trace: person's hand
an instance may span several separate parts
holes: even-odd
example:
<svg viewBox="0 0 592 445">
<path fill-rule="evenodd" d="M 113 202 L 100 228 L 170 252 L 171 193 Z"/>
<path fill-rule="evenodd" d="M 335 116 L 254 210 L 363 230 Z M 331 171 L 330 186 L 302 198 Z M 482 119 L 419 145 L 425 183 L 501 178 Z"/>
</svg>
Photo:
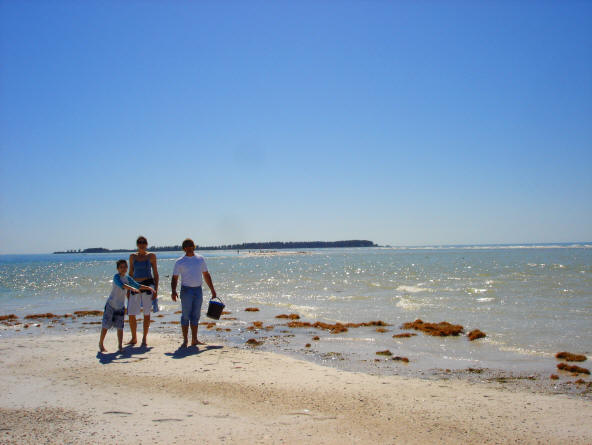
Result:
<svg viewBox="0 0 592 445">
<path fill-rule="evenodd" d="M 136 294 L 140 292 L 139 290 L 134 288 L 134 289 L 131 290 L 132 293 Z"/>
<path fill-rule="evenodd" d="M 157 292 L 156 290 L 152 290 L 152 300 L 155 300 L 157 297 Z"/>
<path fill-rule="evenodd" d="M 213 290 L 211 291 L 212 297 L 210 298 L 215 298 L 217 295 L 215 290 Z"/>
<path fill-rule="evenodd" d="M 176 291 L 172 291 L 171 297 L 173 301 L 177 301 L 177 299 L 178 295 Z"/>
</svg>

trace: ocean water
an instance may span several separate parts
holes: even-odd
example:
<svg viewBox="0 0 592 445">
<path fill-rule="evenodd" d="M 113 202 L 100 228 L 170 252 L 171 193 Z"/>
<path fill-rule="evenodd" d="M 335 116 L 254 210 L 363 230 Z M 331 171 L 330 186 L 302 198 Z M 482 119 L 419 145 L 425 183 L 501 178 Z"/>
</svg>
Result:
<svg viewBox="0 0 592 445">
<path fill-rule="evenodd" d="M 479 367 L 517 372 L 551 373 L 555 370 L 554 353 L 564 351 L 592 354 L 592 245 L 544 247 L 396 248 L 318 249 L 273 255 L 258 255 L 225 251 L 204 253 L 218 293 L 236 320 L 220 320 L 213 329 L 199 328 L 209 342 L 219 339 L 242 346 L 249 337 L 264 340 L 261 348 L 295 355 L 322 362 L 331 362 L 350 369 L 372 366 L 379 372 L 391 372 L 395 361 L 375 363 L 376 351 L 388 349 L 394 354 L 410 358 L 409 366 L 396 365 L 396 373 L 422 373 L 437 369 L 459 369 Z M 110 289 L 116 261 L 123 254 L 67 254 L 63 255 L 0 255 L 0 315 L 14 313 L 20 316 L 43 312 L 61 314 L 77 310 L 102 309 Z M 487 333 L 486 339 L 469 342 L 465 336 L 440 338 L 422 334 L 406 339 L 393 339 L 403 323 L 417 319 L 432 322 L 447 321 L 464 326 L 466 332 L 476 327 Z M 157 253 L 161 281 L 160 314 L 151 329 L 162 332 L 176 332 L 179 306 L 170 299 L 170 273 L 179 252 Z M 302 321 L 347 322 L 384 321 L 390 325 L 384 334 L 371 327 L 353 328 L 341 335 L 309 328 L 287 328 L 286 321 L 274 318 L 280 313 L 298 313 Z M 39 328 L 0 327 L 0 336 L 48 334 L 65 330 L 72 332 L 99 330 L 97 326 L 82 325 L 80 319 L 48 330 L 49 322 L 40 322 Z M 247 329 L 252 321 L 261 321 L 272 329 L 255 331 Z M 245 307 L 258 307 L 260 312 L 244 312 Z M 320 335 L 320 341 L 312 341 L 313 335 Z"/>
</svg>

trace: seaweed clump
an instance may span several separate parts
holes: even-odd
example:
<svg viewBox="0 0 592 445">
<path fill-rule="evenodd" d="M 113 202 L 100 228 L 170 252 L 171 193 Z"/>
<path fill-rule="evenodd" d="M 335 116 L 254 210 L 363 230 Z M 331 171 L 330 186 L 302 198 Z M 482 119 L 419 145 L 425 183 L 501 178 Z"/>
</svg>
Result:
<svg viewBox="0 0 592 445">
<path fill-rule="evenodd" d="M 386 350 L 382 351 L 378 351 L 377 350 L 376 355 L 391 356 L 392 356 L 392 352 L 389 350 Z"/>
<path fill-rule="evenodd" d="M 282 319 L 287 319 L 296 320 L 300 319 L 300 317 L 299 315 L 295 313 L 290 313 L 292 314 L 281 314 L 276 316 L 275 318 Z"/>
<path fill-rule="evenodd" d="M 347 332 L 348 328 L 344 325 L 340 323 L 331 324 L 322 322 L 316 322 L 314 323 L 298 321 L 292 321 L 287 324 L 288 327 L 293 328 L 301 328 L 310 327 L 319 329 L 328 330 L 333 334 L 337 334 L 343 332 Z"/>
<path fill-rule="evenodd" d="M 320 339 L 320 337 L 318 336 L 314 336 L 312 339 L 312 340 L 317 341 L 321 340 Z"/>
<path fill-rule="evenodd" d="M 58 318 L 59 316 L 52 313 L 44 313 L 40 314 L 33 314 L 27 315 L 23 318 L 28 319 L 35 319 L 48 318 L 46 319 L 53 318 Z"/>
<path fill-rule="evenodd" d="M 476 330 L 472 330 L 468 335 L 467 334 L 469 341 L 473 341 L 477 339 L 484 338 L 486 337 L 486 334 L 480 330 L 478 329 L 474 329 Z"/>
<path fill-rule="evenodd" d="M 6 315 L 1 315 L 0 317 L 0 321 L 12 321 L 18 319 L 18 317 L 14 314 L 10 314 Z"/>
<path fill-rule="evenodd" d="M 409 338 L 415 336 L 417 336 L 417 334 L 413 333 L 399 333 L 401 334 L 397 334 L 393 335 L 393 338 Z"/>
<path fill-rule="evenodd" d="M 81 317 L 86 316 L 102 316 L 103 314 L 103 312 L 98 310 L 92 310 L 88 311 L 76 311 L 75 310 L 74 315 Z"/>
<path fill-rule="evenodd" d="M 587 358 L 585 355 L 575 354 L 568 352 L 563 351 L 565 352 L 560 352 L 555 355 L 556 358 L 565 360 L 569 362 L 582 362 L 587 360 Z"/>
<path fill-rule="evenodd" d="M 555 374 L 551 374 L 550 377 L 551 380 L 558 380 L 559 378 L 560 377 Z"/>
<path fill-rule="evenodd" d="M 259 308 L 253 307 L 249 307 L 244 310 L 247 312 L 258 312 L 259 310 Z"/>
<path fill-rule="evenodd" d="M 588 369 L 584 368 L 574 365 L 569 365 L 565 363 L 560 363 L 556 365 L 558 369 L 578 374 L 582 373 L 583 374 L 590 374 L 590 372 Z"/>
<path fill-rule="evenodd" d="M 337 334 L 348 331 L 348 328 L 357 328 L 362 327 L 377 326 L 381 327 L 390 325 L 380 320 L 377 321 L 373 321 L 360 323 L 348 323 L 344 324 L 339 322 L 334 324 L 327 323 L 318 321 L 314 323 L 298 321 L 292 321 L 287 324 L 288 327 L 293 328 L 305 328 L 307 327 L 320 329 L 329 331 L 333 334 Z"/>
<path fill-rule="evenodd" d="M 460 325 L 455 325 L 445 321 L 438 323 L 428 323 L 424 322 L 420 319 L 418 319 L 413 322 L 408 322 L 403 324 L 402 329 L 412 329 L 422 331 L 428 335 L 435 336 L 457 336 L 463 332 L 464 328 Z"/>
<path fill-rule="evenodd" d="M 409 359 L 406 357 L 396 356 L 392 358 L 392 360 L 399 361 L 406 363 L 409 363 Z"/>
<path fill-rule="evenodd" d="M 262 342 L 264 341 L 259 341 L 254 338 L 252 338 L 246 341 L 247 346 L 248 345 L 254 346 L 258 346 L 264 343 Z"/>
</svg>

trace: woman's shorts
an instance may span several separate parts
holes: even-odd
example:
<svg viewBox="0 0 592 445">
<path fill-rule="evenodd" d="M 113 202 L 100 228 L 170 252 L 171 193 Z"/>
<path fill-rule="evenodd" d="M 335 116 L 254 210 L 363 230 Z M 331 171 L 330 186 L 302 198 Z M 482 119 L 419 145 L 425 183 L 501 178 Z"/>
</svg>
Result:
<svg viewBox="0 0 592 445">
<path fill-rule="evenodd" d="M 131 293 L 129 298 L 128 305 L 128 315 L 136 316 L 143 312 L 144 316 L 149 315 L 151 311 L 152 307 L 152 293 L 144 292 L 139 293 Z"/>
<path fill-rule="evenodd" d="M 105 306 L 102 321 L 102 328 L 107 329 L 114 327 L 119 330 L 124 329 L 124 307 L 118 310 L 114 309 L 108 302 Z"/>
</svg>

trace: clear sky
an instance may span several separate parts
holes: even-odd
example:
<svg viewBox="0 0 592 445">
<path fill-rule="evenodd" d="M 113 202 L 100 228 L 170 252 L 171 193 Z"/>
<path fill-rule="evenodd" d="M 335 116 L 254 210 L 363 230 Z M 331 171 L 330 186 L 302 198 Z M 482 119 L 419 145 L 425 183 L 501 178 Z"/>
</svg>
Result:
<svg viewBox="0 0 592 445">
<path fill-rule="evenodd" d="M 137 234 L 144 234 L 152 245 L 175 244 L 190 235 L 201 245 L 251 241 L 368 239 L 392 245 L 592 241 L 592 1 L 500 1 L 496 2 L 388 1 L 27 1 L 0 1 L 0 253 L 37 252 L 90 247 L 133 247 Z"/>
</svg>

